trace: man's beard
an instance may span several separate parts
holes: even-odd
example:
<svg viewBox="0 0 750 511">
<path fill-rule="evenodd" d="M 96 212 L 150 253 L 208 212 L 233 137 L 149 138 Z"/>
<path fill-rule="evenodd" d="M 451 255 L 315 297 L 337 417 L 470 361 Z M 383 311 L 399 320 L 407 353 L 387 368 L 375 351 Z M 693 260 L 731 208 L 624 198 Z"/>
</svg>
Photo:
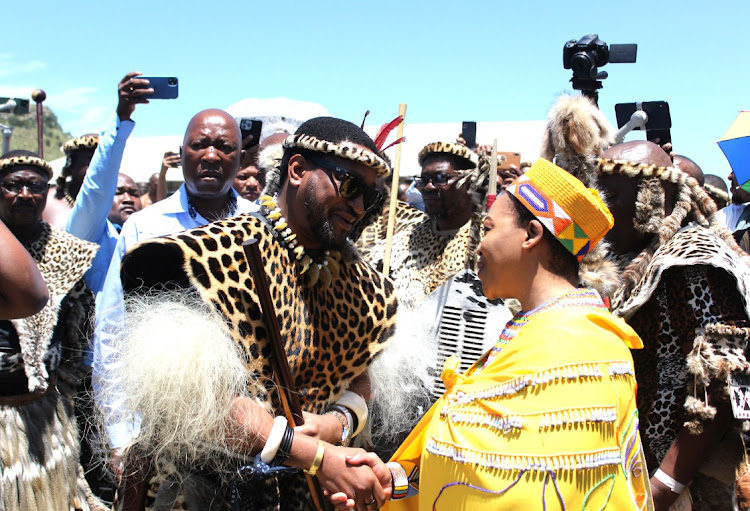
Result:
<svg viewBox="0 0 750 511">
<path fill-rule="evenodd" d="M 307 194 L 304 202 L 305 212 L 310 221 L 311 230 L 316 238 L 321 244 L 322 248 L 327 249 L 329 248 L 338 249 L 342 248 L 346 243 L 346 236 L 342 239 L 338 239 L 336 235 L 336 231 L 330 220 L 326 215 L 326 211 L 323 206 L 317 199 L 314 193 Z"/>
</svg>

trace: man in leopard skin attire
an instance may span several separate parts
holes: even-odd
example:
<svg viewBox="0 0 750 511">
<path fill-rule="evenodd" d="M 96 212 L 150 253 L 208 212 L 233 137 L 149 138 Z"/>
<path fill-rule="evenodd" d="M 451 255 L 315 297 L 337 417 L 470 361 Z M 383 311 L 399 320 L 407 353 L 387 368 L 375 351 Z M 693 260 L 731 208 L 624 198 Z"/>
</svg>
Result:
<svg viewBox="0 0 750 511">
<path fill-rule="evenodd" d="M 750 368 L 745 352 L 750 334 L 750 301 L 748 296 L 750 281 L 746 255 L 739 249 L 729 232 L 715 220 L 715 205 L 693 178 L 673 167 L 669 156 L 654 143 L 639 141 L 616 145 L 603 153 L 598 163 L 598 181 L 616 221 L 608 237 L 623 278 L 610 300 L 613 312 L 627 320 L 643 339 L 645 349 L 633 352 L 638 383 L 638 403 L 643 439 L 656 509 L 688 509 L 732 510 L 733 488 L 736 478 L 745 471 L 744 450 L 738 426 L 742 423 L 733 417 L 727 380 L 732 373 L 746 373 Z"/>
<path fill-rule="evenodd" d="M 371 509 L 383 500 L 383 490 L 371 470 L 347 469 L 344 457 L 357 451 L 344 449 L 351 437 L 364 427 L 367 417 L 365 398 L 370 394 L 365 370 L 392 334 L 396 305 L 393 284 L 360 258 L 347 236 L 368 208 L 379 204 L 378 178 L 390 170 L 370 138 L 359 127 L 339 119 L 324 117 L 309 120 L 284 142 L 284 152 L 268 192 L 277 196 L 261 196 L 262 210 L 139 244 L 124 256 L 122 268 L 123 288 L 128 295 L 137 295 L 170 283 L 188 291 L 209 306 L 209 316 L 216 316 L 241 354 L 242 368 L 238 371 L 248 392 L 221 391 L 233 399 L 229 416 L 242 430 L 213 436 L 201 453 L 183 458 L 179 470 L 204 472 L 212 486 L 205 491 L 212 509 L 223 509 L 231 503 L 232 509 L 312 509 L 313 504 L 301 470 L 311 467 L 324 489 L 343 491 Z M 243 253 L 242 242 L 254 238 L 258 242 L 291 372 L 305 416 L 305 424 L 296 428 L 287 446 L 271 465 L 295 468 L 291 472 L 267 474 L 264 467 L 248 470 L 254 477 L 233 479 L 239 467 L 254 463 L 243 456 L 265 451 L 282 410 L 271 362 L 271 339 L 262 317 L 257 288 Z M 169 404 L 163 409 L 139 407 L 140 384 L 174 370 L 181 372 L 172 380 L 190 380 L 200 368 L 178 362 L 188 345 L 181 340 L 190 334 L 182 331 L 168 334 L 181 341 L 169 358 L 149 375 L 137 373 L 138 360 L 120 369 L 127 398 L 125 409 L 139 413 L 142 425 L 133 445 L 161 453 L 179 453 L 170 459 L 177 463 L 185 449 L 173 448 L 173 437 L 144 436 L 165 428 L 165 422 L 181 412 Z M 142 353 L 127 351 L 147 363 L 169 339 L 146 341 Z M 187 394 L 199 394 L 196 390 L 168 391 L 183 402 Z M 226 408 L 209 409 L 209 415 L 223 416 Z M 194 420 L 197 407 L 190 407 L 186 422 Z M 195 381 L 195 387 L 204 390 L 211 382 Z M 199 442 L 185 442 L 188 451 Z M 383 485 L 390 492 L 390 475 Z M 202 364 L 212 354 L 201 355 Z"/>
</svg>

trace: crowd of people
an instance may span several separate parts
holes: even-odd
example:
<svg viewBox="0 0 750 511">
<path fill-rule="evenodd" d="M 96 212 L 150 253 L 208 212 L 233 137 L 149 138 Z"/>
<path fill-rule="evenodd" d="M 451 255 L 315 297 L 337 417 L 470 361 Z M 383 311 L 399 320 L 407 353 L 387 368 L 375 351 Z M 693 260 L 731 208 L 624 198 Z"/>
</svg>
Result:
<svg viewBox="0 0 750 511">
<path fill-rule="evenodd" d="M 730 187 L 669 146 L 639 140 L 615 144 L 611 127 L 593 103 L 582 96 L 562 96 L 551 110 L 539 161 L 499 171 L 490 146 L 468 147 L 462 139 L 434 141 L 418 152 L 419 176 L 391 191 L 393 166 L 384 149 L 392 123 L 373 139 L 358 125 L 334 117 L 288 118 L 248 136 L 232 114 L 213 108 L 196 113 L 187 124 L 180 153 L 165 153 L 160 170 L 142 185 L 120 172 L 123 152 L 151 91 L 148 81 L 132 71 L 118 83 L 115 116 L 101 132 L 72 139 L 63 146 L 68 161 L 54 187 L 52 166 L 33 152 L 16 150 L 0 156 L 0 348 L 0 510 L 338 509 L 545 509 L 729 510 L 750 508 L 750 468 L 744 434 L 750 418 L 750 266 L 750 193 L 730 174 Z M 506 318 L 485 326 L 493 345 L 479 352 L 462 348 L 464 339 L 479 335 L 470 328 L 437 328 L 450 313 L 447 295 L 467 293 L 462 299 L 476 306 L 456 312 L 462 318 Z M 170 195 L 167 172 L 181 167 L 183 184 Z M 467 287 L 451 285 L 460 274 Z"/>
</svg>

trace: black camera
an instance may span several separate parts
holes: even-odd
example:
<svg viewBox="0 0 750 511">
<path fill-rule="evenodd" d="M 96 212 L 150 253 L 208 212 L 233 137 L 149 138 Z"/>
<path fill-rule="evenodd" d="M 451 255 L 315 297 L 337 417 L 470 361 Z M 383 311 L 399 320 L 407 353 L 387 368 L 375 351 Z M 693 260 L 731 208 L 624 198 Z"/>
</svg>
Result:
<svg viewBox="0 0 750 511">
<path fill-rule="evenodd" d="M 563 52 L 563 64 L 565 69 L 572 69 L 573 73 L 572 83 L 575 90 L 581 90 L 584 94 L 595 97 L 597 89 L 602 87 L 600 80 L 607 78 L 607 73 L 598 69 L 610 62 L 615 63 L 632 63 L 636 62 L 637 44 L 616 44 L 608 45 L 598 37 L 598 34 L 589 34 L 577 41 L 571 40 L 564 45 Z"/>
<path fill-rule="evenodd" d="M 170 77 L 168 80 L 168 85 L 172 86 L 177 85 L 177 78 L 173 77 Z"/>
</svg>

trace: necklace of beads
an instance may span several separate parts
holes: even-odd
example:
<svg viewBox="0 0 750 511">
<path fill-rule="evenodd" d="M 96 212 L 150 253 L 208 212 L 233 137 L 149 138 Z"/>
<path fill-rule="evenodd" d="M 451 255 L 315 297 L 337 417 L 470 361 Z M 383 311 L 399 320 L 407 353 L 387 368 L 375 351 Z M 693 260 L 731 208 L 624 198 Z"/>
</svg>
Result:
<svg viewBox="0 0 750 511">
<path fill-rule="evenodd" d="M 74 206 L 75 200 L 70 194 L 66 192 L 64 196 L 64 197 L 68 204 L 72 207 Z"/>
<path fill-rule="evenodd" d="M 278 234 L 277 238 L 285 248 L 291 252 L 299 269 L 299 275 L 308 274 L 307 285 L 312 286 L 318 284 L 326 289 L 330 286 L 333 279 L 339 276 L 341 256 L 340 252 L 335 250 L 325 250 L 320 257 L 314 258 L 307 254 L 305 248 L 297 240 L 297 235 L 293 233 L 276 202 L 275 198 L 265 195 L 259 198 L 259 202 L 264 208 L 262 212 Z"/>
</svg>

